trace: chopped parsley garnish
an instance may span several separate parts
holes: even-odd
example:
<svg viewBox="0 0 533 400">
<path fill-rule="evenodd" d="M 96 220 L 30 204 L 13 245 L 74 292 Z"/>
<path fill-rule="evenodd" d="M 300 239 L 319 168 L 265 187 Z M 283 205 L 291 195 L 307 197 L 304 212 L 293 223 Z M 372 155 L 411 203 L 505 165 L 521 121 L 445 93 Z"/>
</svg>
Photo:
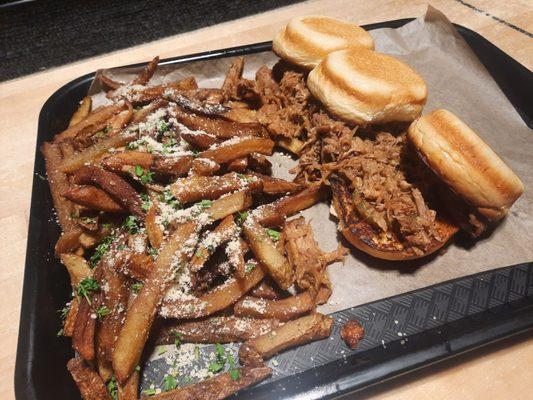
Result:
<svg viewBox="0 0 533 400">
<path fill-rule="evenodd" d="M 83 297 L 86 299 L 89 304 L 91 304 L 90 298 L 88 297 L 92 294 L 91 293 L 96 291 L 100 289 L 100 287 L 97 281 L 92 278 L 84 278 L 76 287 L 76 292 L 78 296 Z"/>
<path fill-rule="evenodd" d="M 237 174 L 238 178 L 242 179 L 240 180 L 245 180 L 247 182 L 252 182 L 253 180 L 254 179 L 246 175 L 242 174 Z"/>
<path fill-rule="evenodd" d="M 59 337 L 63 336 L 64 332 L 64 329 L 62 328 L 57 332 L 56 336 Z"/>
<path fill-rule="evenodd" d="M 162 120 L 163 121 L 159 121 L 159 122 L 157 125 L 157 132 L 160 134 L 162 134 L 170 129 L 170 125 L 167 122 Z"/>
<path fill-rule="evenodd" d="M 177 382 L 175 377 L 171 375 L 166 375 L 163 380 L 163 389 L 166 391 L 168 391 L 176 388 L 177 386 Z"/>
<path fill-rule="evenodd" d="M 113 400 L 117 400 L 118 398 L 118 388 L 116 380 L 117 379 L 113 376 L 110 380 L 107 385 L 107 388 L 109 393 L 113 399 Z"/>
<path fill-rule="evenodd" d="M 149 247 L 148 250 L 147 250 L 150 255 L 155 258 L 159 253 L 159 250 L 158 249 L 153 247 Z"/>
<path fill-rule="evenodd" d="M 132 284 L 131 289 L 136 293 L 138 293 L 142 287 L 143 285 L 143 284 L 139 282 L 137 283 Z"/>
<path fill-rule="evenodd" d="M 114 236 L 112 235 L 108 235 L 110 236 L 106 236 L 96 248 L 93 254 L 90 258 L 89 260 L 89 264 L 93 269 L 96 265 L 101 259 L 104 254 L 108 251 L 109 251 L 111 244 L 114 240 Z"/>
<path fill-rule="evenodd" d="M 236 221 L 238 224 L 243 224 L 246 220 L 248 217 L 249 213 L 245 211 L 243 212 L 238 212 L 237 216 Z"/>
<path fill-rule="evenodd" d="M 102 319 L 111 312 L 110 311 L 106 306 L 100 306 L 100 307 L 96 309 L 96 312 L 97 318 L 101 320 Z"/>
<path fill-rule="evenodd" d="M 226 359 L 229 365 L 229 374 L 232 379 L 232 380 L 236 380 L 239 378 L 240 374 L 239 370 L 235 367 L 235 360 L 233 354 L 229 352 L 226 352 Z"/>
<path fill-rule="evenodd" d="M 149 197 L 146 193 L 141 193 L 140 196 L 142 200 L 141 209 L 146 212 L 149 210 L 152 205 L 152 203 Z"/>
<path fill-rule="evenodd" d="M 203 251 L 204 250 L 200 249 L 196 251 L 195 256 L 199 258 L 202 257 L 203 253 Z"/>
<path fill-rule="evenodd" d="M 140 180 L 143 184 L 145 184 L 153 182 L 153 174 L 151 171 L 145 170 L 139 165 L 136 165 L 134 170 L 135 174 Z"/>
<path fill-rule="evenodd" d="M 280 239 L 280 232 L 277 231 L 273 229 L 269 228 L 267 228 L 267 232 L 270 238 L 275 242 L 279 241 Z"/>
<path fill-rule="evenodd" d="M 209 364 L 208 369 L 210 372 L 215 373 L 220 372 L 224 367 L 224 365 L 220 363 L 216 362 L 213 362 Z"/>
<path fill-rule="evenodd" d="M 238 369 L 234 368 L 229 370 L 229 374 L 232 380 L 237 380 L 240 376 L 240 371 Z"/>
<path fill-rule="evenodd" d="M 152 388 L 148 389 L 146 389 L 142 392 L 144 395 L 151 396 L 156 394 L 156 390 Z"/>
<path fill-rule="evenodd" d="M 245 273 L 249 273 L 250 272 L 255 268 L 257 264 L 253 263 L 246 263 L 245 266 Z"/>
<path fill-rule="evenodd" d="M 137 233 L 139 229 L 139 224 L 138 226 L 137 220 L 135 216 L 129 215 L 125 220 L 123 226 L 128 229 L 129 233 L 132 234 Z"/>
<path fill-rule="evenodd" d="M 139 146 L 138 142 L 134 141 L 135 142 L 131 142 L 127 144 L 126 148 L 129 150 L 135 150 L 139 148 Z"/>
<path fill-rule="evenodd" d="M 207 209 L 211 207 L 213 203 L 213 201 L 204 199 L 197 203 L 198 206 L 202 209 Z"/>
<path fill-rule="evenodd" d="M 168 351 L 167 350 L 165 346 L 160 346 L 158 349 L 157 354 L 160 355 L 164 354 Z"/>
<path fill-rule="evenodd" d="M 194 348 L 194 355 L 196 360 L 199 360 L 200 358 L 200 350 L 199 346 L 196 345 Z"/>
<path fill-rule="evenodd" d="M 68 307 L 64 307 L 56 312 L 60 313 L 59 314 L 62 321 L 63 320 L 67 317 L 69 310 L 69 308 Z"/>
<path fill-rule="evenodd" d="M 36 175 L 40 180 L 45 181 L 48 179 L 44 176 L 38 173 L 36 173 Z"/>
<path fill-rule="evenodd" d="M 92 217 L 81 217 L 80 219 L 83 223 L 87 224 L 91 224 L 96 222 L 96 218 Z"/>
<path fill-rule="evenodd" d="M 181 203 L 177 200 L 169 189 L 165 189 L 159 196 L 159 200 L 169 205 L 175 209 L 179 209 L 182 207 Z"/>
<path fill-rule="evenodd" d="M 175 341 L 174 342 L 175 346 L 179 347 L 182 343 L 182 339 L 183 339 L 182 335 L 178 332 L 176 332 L 174 333 L 175 337 Z"/>
</svg>

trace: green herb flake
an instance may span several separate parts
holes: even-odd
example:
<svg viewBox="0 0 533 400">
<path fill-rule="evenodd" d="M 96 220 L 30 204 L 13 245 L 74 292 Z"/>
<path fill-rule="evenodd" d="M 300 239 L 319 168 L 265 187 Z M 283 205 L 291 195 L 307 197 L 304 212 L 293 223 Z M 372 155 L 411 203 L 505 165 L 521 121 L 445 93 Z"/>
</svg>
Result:
<svg viewBox="0 0 533 400">
<path fill-rule="evenodd" d="M 139 148 L 139 144 L 135 141 L 133 142 L 131 142 L 127 144 L 126 148 L 129 150 L 135 150 Z"/>
<path fill-rule="evenodd" d="M 136 283 L 135 283 L 131 285 L 131 289 L 136 293 L 138 293 L 142 287 L 143 285 L 142 283 L 138 282 Z"/>
<path fill-rule="evenodd" d="M 138 232 L 139 228 L 136 217 L 131 215 L 125 219 L 123 226 L 128 229 L 128 230 L 130 234 L 134 234 Z"/>
<path fill-rule="evenodd" d="M 108 383 L 107 386 L 108 391 L 111 396 L 113 400 L 117 400 L 118 398 L 118 386 L 116 380 L 117 379 L 113 376 Z"/>
<path fill-rule="evenodd" d="M 147 250 L 150 255 L 155 258 L 159 253 L 159 250 L 157 248 L 151 247 L 149 248 L 147 249 L 149 250 Z"/>
<path fill-rule="evenodd" d="M 275 242 L 279 241 L 280 239 L 280 232 L 277 231 L 273 229 L 269 228 L 267 228 L 267 232 L 270 238 Z"/>
<path fill-rule="evenodd" d="M 59 314 L 62 321 L 63 320 L 67 317 L 69 310 L 69 308 L 68 307 L 64 307 L 56 312 L 60 313 Z"/>
<path fill-rule="evenodd" d="M 36 173 L 36 175 L 40 180 L 45 181 L 48 179 L 44 176 L 38 173 Z"/>
<path fill-rule="evenodd" d="M 158 348 L 157 355 L 161 355 L 166 353 L 167 351 L 166 347 L 165 346 L 161 346 Z"/>
<path fill-rule="evenodd" d="M 199 360 L 200 358 L 200 348 L 199 346 L 195 346 L 194 349 L 194 355 L 196 360 Z"/>
<path fill-rule="evenodd" d="M 229 374 L 232 380 L 236 380 L 239 379 L 240 375 L 240 371 L 238 369 L 234 368 L 229 370 Z"/>
<path fill-rule="evenodd" d="M 221 371 L 224 367 L 224 365 L 217 362 L 213 362 L 208 366 L 208 370 L 213 373 L 217 373 Z"/>
<path fill-rule="evenodd" d="M 63 336 L 64 332 L 63 328 L 61 328 L 56 334 L 57 337 L 59 337 Z"/>
<path fill-rule="evenodd" d="M 86 299 L 89 304 L 91 304 L 91 302 L 89 297 L 91 293 L 96 291 L 100 289 L 100 287 L 97 281 L 92 278 L 84 278 L 76 287 L 76 292 L 78 296 L 83 297 Z"/>
<path fill-rule="evenodd" d="M 101 320 L 102 319 L 110 313 L 110 310 L 105 306 L 100 306 L 100 307 L 96 309 L 96 314 L 98 318 L 99 319 Z"/>
<path fill-rule="evenodd" d="M 202 257 L 203 253 L 202 249 L 200 249 L 196 251 L 195 256 L 199 258 Z"/>
<path fill-rule="evenodd" d="M 111 244 L 114 240 L 114 236 L 112 235 L 108 235 L 110 236 L 105 237 L 95 249 L 95 250 L 92 256 L 91 256 L 89 260 L 89 264 L 93 269 L 96 265 L 101 259 L 104 254 L 108 251 L 109 251 Z"/>
<path fill-rule="evenodd" d="M 163 387 L 164 391 L 167 391 L 175 389 L 177 386 L 177 381 L 175 377 L 171 375 L 166 375 L 163 380 Z"/>
<path fill-rule="evenodd" d="M 142 392 L 144 395 L 151 396 L 156 394 L 156 390 L 152 388 L 148 389 L 146 389 Z"/>
<path fill-rule="evenodd" d="M 236 220 L 238 224 L 243 224 L 246 220 L 248 217 L 249 213 L 245 211 L 243 212 L 238 212 Z"/>
<path fill-rule="evenodd" d="M 207 209 L 211 207 L 213 203 L 213 201 L 204 199 L 196 204 L 202 209 Z"/>
<path fill-rule="evenodd" d="M 175 346 L 179 347 L 182 343 L 182 338 L 183 340 L 182 334 L 178 332 L 176 332 L 174 333 L 175 337 L 175 341 L 174 342 Z"/>
<path fill-rule="evenodd" d="M 255 268 L 257 264 L 253 263 L 246 263 L 245 266 L 245 273 L 249 273 L 250 272 Z"/>
</svg>

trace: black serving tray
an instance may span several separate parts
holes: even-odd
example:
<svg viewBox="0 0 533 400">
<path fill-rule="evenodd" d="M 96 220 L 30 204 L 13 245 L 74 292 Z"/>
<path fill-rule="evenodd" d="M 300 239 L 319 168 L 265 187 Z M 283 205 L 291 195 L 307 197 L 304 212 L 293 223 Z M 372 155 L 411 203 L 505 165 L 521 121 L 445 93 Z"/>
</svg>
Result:
<svg viewBox="0 0 533 400">
<path fill-rule="evenodd" d="M 238 394 L 238 398 L 271 399 L 300 399 L 333 398 L 523 331 L 533 328 L 533 261 L 468 276 L 334 313 L 334 326 L 331 338 L 292 349 L 277 356 L 278 364 L 271 379 Z M 66 368 L 66 362 L 73 354 L 69 339 L 56 337 L 60 322 L 56 311 L 69 299 L 71 291 L 67 272 L 53 256 L 54 245 L 61 233 L 54 218 L 52 201 L 47 182 L 38 177 L 45 175 L 44 159 L 38 150 L 42 143 L 66 127 L 69 119 L 77 104 L 86 94 L 95 74 L 91 73 L 72 81 L 55 92 L 44 105 L 39 116 L 39 121 L 21 313 L 15 376 L 16 399 L 46 400 L 79 399 L 79 394 Z M 482 62 L 529 127 L 533 127 L 533 74 L 520 64 L 475 32 L 456 24 L 457 29 Z M 164 60 L 161 64 L 175 64 L 269 51 L 272 43 L 266 42 Z M 365 326 L 366 336 L 355 351 L 350 351 L 339 338 L 339 330 L 343 323 L 354 317 Z M 403 19 L 364 26 L 368 30 L 382 28 L 398 28 L 413 19 Z M 157 369 L 157 360 L 146 365 L 144 373 L 150 376 Z"/>
</svg>

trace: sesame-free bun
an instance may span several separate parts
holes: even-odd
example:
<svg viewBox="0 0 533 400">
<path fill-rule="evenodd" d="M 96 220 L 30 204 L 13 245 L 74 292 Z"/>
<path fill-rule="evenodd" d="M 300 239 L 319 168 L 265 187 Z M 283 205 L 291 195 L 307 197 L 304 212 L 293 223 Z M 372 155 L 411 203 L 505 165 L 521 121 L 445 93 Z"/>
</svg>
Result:
<svg viewBox="0 0 533 400">
<path fill-rule="evenodd" d="M 306 69 L 313 69 L 329 53 L 336 50 L 351 48 L 359 48 L 374 49 L 374 43 L 372 37 L 363 29 L 357 25 L 345 22 L 332 18 L 320 16 L 302 16 L 293 18 L 277 35 L 273 41 L 273 51 L 281 58 Z"/>
<path fill-rule="evenodd" d="M 310 91 L 332 114 L 343 120 L 360 125 L 366 125 L 382 123 L 412 121 L 420 115 L 427 98 L 427 90 L 424 80 L 406 64 L 390 56 L 365 49 L 348 49 L 333 52 L 327 55 L 318 66 L 309 73 L 307 83 Z"/>
<path fill-rule="evenodd" d="M 408 130 L 408 137 L 424 161 L 448 187 L 486 218 L 490 220 L 497 220 L 503 218 L 508 212 L 513 203 L 523 194 L 524 187 L 519 178 L 477 134 L 455 115 L 445 110 L 437 110 L 423 116 L 412 123 Z"/>
</svg>

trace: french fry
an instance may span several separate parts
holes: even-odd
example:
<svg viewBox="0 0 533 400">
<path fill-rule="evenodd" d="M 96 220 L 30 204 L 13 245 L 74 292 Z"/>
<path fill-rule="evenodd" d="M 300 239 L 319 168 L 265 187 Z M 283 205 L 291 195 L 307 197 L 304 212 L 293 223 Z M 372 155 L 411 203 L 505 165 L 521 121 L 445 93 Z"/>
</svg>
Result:
<svg viewBox="0 0 533 400">
<path fill-rule="evenodd" d="M 109 130 L 107 134 L 109 137 L 114 136 L 120 133 L 124 127 L 128 124 L 131 119 L 133 115 L 133 108 L 130 102 L 126 102 L 127 108 L 126 110 L 122 111 L 110 118 L 109 122 L 107 126 Z"/>
<path fill-rule="evenodd" d="M 223 83 L 220 89 L 229 97 L 234 94 L 235 94 L 236 90 L 235 83 L 239 81 L 242 76 L 244 68 L 244 57 L 240 56 L 235 59 L 230 66 Z"/>
<path fill-rule="evenodd" d="M 70 277 L 72 286 L 76 286 L 84 279 L 92 276 L 92 271 L 87 262 L 84 258 L 75 254 L 70 254 L 61 254 L 60 259 L 63 264 L 66 267 Z"/>
<path fill-rule="evenodd" d="M 87 117 L 91 110 L 92 102 L 92 100 L 90 96 L 85 96 L 80 103 L 80 104 L 72 116 L 69 122 L 69 127 L 73 126 L 80 122 Z"/>
<path fill-rule="evenodd" d="M 252 271 L 248 272 L 243 279 L 230 278 L 223 284 L 214 288 L 213 290 L 193 300 L 167 300 L 165 299 L 159 313 L 163 318 L 184 318 L 188 319 L 205 317 L 224 309 L 233 304 L 240 298 L 261 281 L 265 275 L 260 265 L 256 266 Z"/>
<path fill-rule="evenodd" d="M 144 212 L 141 207 L 142 202 L 140 197 L 133 187 L 119 176 L 114 173 L 95 166 L 84 166 L 79 168 L 74 175 L 74 182 L 78 184 L 94 184 L 100 187 L 111 196 L 132 214 L 139 218 L 144 218 Z"/>
<path fill-rule="evenodd" d="M 102 84 L 110 88 L 115 90 L 124 85 L 125 84 L 116 81 L 112 79 L 105 75 L 106 74 L 101 73 L 97 78 L 99 79 Z"/>
<path fill-rule="evenodd" d="M 201 131 L 180 131 L 180 137 L 192 146 L 201 150 L 205 150 L 212 146 L 212 145 L 217 144 L 222 141 L 215 136 Z"/>
<path fill-rule="evenodd" d="M 58 169 L 62 162 L 62 158 L 60 150 L 57 145 L 46 142 L 41 146 L 41 151 L 45 159 L 47 174 L 53 201 L 58 220 L 63 232 L 68 232 L 76 228 L 76 223 L 71 217 L 73 206 L 71 202 L 61 196 L 62 193 L 69 189 L 70 186 L 66 175 Z"/>
<path fill-rule="evenodd" d="M 199 271 L 207 261 L 211 255 L 216 249 L 219 246 L 225 243 L 235 236 L 238 232 L 238 228 L 234 222 L 233 216 L 229 215 L 222 220 L 216 227 L 201 240 L 196 251 L 189 264 L 189 269 L 193 272 Z"/>
<path fill-rule="evenodd" d="M 182 342 L 195 343 L 224 343 L 241 342 L 255 338 L 276 328 L 281 325 L 279 321 L 275 319 L 263 319 L 241 318 L 233 316 L 217 316 L 201 320 L 185 322 L 169 320 L 161 330 L 158 335 L 156 342 L 158 344 L 173 344 L 178 336 Z"/>
<path fill-rule="evenodd" d="M 159 225 L 156 221 L 156 217 L 158 212 L 158 206 L 154 204 L 147 212 L 145 222 L 148 239 L 152 247 L 156 249 L 159 249 L 163 243 L 164 239 L 164 233 Z"/>
<path fill-rule="evenodd" d="M 213 201 L 211 205 L 206 211 L 210 218 L 210 219 L 214 221 L 222 219 L 230 215 L 243 210 L 251 206 L 252 202 L 252 198 L 248 190 L 241 191 L 235 192 L 226 196 Z"/>
<path fill-rule="evenodd" d="M 96 355 L 96 368 L 98 371 L 98 373 L 104 382 L 108 382 L 113 376 L 113 372 L 112 367 L 110 362 L 102 357 L 98 352 Z"/>
<path fill-rule="evenodd" d="M 174 157 L 170 158 L 166 157 L 155 157 L 152 165 L 151 170 L 158 173 L 163 175 L 178 176 L 182 176 L 187 174 L 191 168 L 195 157 L 193 156 L 184 156 L 182 157 Z"/>
<path fill-rule="evenodd" d="M 299 184 L 282 179 L 269 176 L 257 173 L 251 175 L 256 177 L 261 180 L 263 188 L 262 189 L 264 193 L 271 195 L 292 194 L 303 190 L 303 186 Z"/>
<path fill-rule="evenodd" d="M 237 369 L 238 373 L 237 379 L 234 379 L 229 372 L 222 373 L 206 380 L 190 385 L 161 393 L 150 397 L 155 400 L 221 400 L 235 393 L 244 388 L 254 384 L 268 377 L 272 372 L 271 368 L 264 366 L 256 367 L 245 367 Z"/>
<path fill-rule="evenodd" d="M 97 373 L 91 368 L 80 358 L 73 358 L 67 363 L 67 367 L 80 391 L 82 397 L 86 400 L 112 400 L 112 399 L 107 390 L 105 384 Z"/>
<path fill-rule="evenodd" d="M 82 152 L 74 154 L 73 156 L 64 160 L 59 167 L 59 171 L 66 173 L 71 173 L 85 165 L 93 162 L 103 155 L 107 153 L 109 149 L 121 147 L 135 140 L 137 136 L 134 132 L 124 132 L 123 133 L 104 139 L 94 144 L 86 149 Z"/>
<path fill-rule="evenodd" d="M 235 108 L 231 107 L 227 112 L 221 115 L 226 119 L 233 122 L 240 123 L 257 123 L 258 121 L 257 115 L 257 111 L 252 109 L 244 108 Z"/>
<path fill-rule="evenodd" d="M 193 90 L 198 89 L 198 85 L 196 80 L 194 76 L 189 76 L 182 79 L 177 82 L 175 87 L 176 89 L 187 90 Z"/>
<path fill-rule="evenodd" d="M 189 176 L 211 176 L 220 170 L 220 165 L 213 161 L 209 159 L 197 158 L 193 160 L 191 168 L 189 172 Z"/>
<path fill-rule="evenodd" d="M 138 371 L 134 371 L 128 379 L 124 385 L 118 385 L 118 400 L 138 400 L 139 382 L 139 378 L 140 374 Z"/>
<path fill-rule="evenodd" d="M 114 104 L 106 106 L 102 106 L 98 108 L 91 113 L 85 118 L 76 124 L 69 127 L 64 131 L 58 134 L 54 138 L 54 144 L 67 139 L 72 139 L 76 137 L 82 130 L 86 129 L 91 126 L 99 125 L 104 121 L 106 121 L 115 114 L 122 110 L 125 106 L 122 104 Z"/>
<path fill-rule="evenodd" d="M 331 317 L 316 313 L 311 314 L 286 323 L 270 332 L 248 341 L 239 349 L 239 359 L 243 365 L 252 365 L 256 363 L 256 352 L 262 359 L 267 359 L 280 352 L 286 349 L 309 342 L 326 338 L 330 336 L 333 320 Z"/>
<path fill-rule="evenodd" d="M 173 276 L 176 261 L 180 264 L 188 260 L 188 247 L 184 245 L 190 243 L 195 236 L 196 227 L 194 223 L 185 223 L 178 227 L 161 250 L 155 262 L 155 267 L 144 283 L 136 297 L 127 310 L 126 317 L 116 343 L 112 363 L 118 381 L 123 385 L 132 373 L 140 358 L 156 313 L 159 304 Z"/>
<path fill-rule="evenodd" d="M 95 358 L 95 340 L 96 318 L 92 317 L 93 312 L 92 307 L 99 308 L 101 301 L 101 296 L 95 295 L 90 305 L 86 298 L 78 299 L 79 303 L 76 319 L 72 336 L 72 346 L 82 358 L 88 361 L 93 361 Z"/>
<path fill-rule="evenodd" d="M 239 123 L 215 118 L 211 118 L 207 116 L 189 113 L 177 110 L 176 117 L 177 121 L 184 125 L 192 131 L 202 131 L 212 135 L 220 139 L 229 139 L 236 136 L 240 136 L 244 137 L 248 136 L 267 137 L 267 136 L 262 125 L 258 123 Z"/>
<path fill-rule="evenodd" d="M 149 81 L 157 68 L 159 61 L 159 57 L 157 56 L 150 61 L 147 65 L 131 83 L 133 85 L 146 85 Z"/>
<path fill-rule="evenodd" d="M 286 297 L 286 293 L 282 291 L 278 288 L 274 286 L 275 285 L 265 278 L 260 284 L 250 291 L 250 295 L 257 298 L 272 300 L 277 300 L 283 298 L 281 297 Z"/>
<path fill-rule="evenodd" d="M 225 194 L 238 190 L 249 189 L 253 191 L 258 191 L 262 188 L 261 179 L 251 176 L 242 175 L 234 173 L 229 173 L 221 176 L 193 176 L 176 180 L 171 186 L 171 191 L 175 198 L 182 203 L 194 202 L 205 199 L 211 200 L 216 199 Z"/>
<path fill-rule="evenodd" d="M 299 139 L 297 138 L 280 137 L 282 136 L 276 138 L 276 144 L 281 147 L 287 150 L 296 155 L 299 155 L 305 145 L 305 143 Z"/>
<path fill-rule="evenodd" d="M 77 318 L 78 309 L 79 307 L 79 301 L 75 296 L 71 301 L 68 311 L 67 315 L 63 323 L 63 336 L 68 337 L 72 337 L 74 330 L 75 322 Z"/>
<path fill-rule="evenodd" d="M 123 256 L 118 256 L 115 262 L 115 268 L 125 275 L 140 281 L 144 281 L 149 275 L 154 268 L 154 262 L 151 256 L 146 254 L 129 251 Z"/>
<path fill-rule="evenodd" d="M 222 164 L 255 152 L 262 154 L 270 155 L 272 154 L 274 142 L 269 139 L 254 137 L 245 137 L 240 140 L 235 142 L 227 143 L 222 142 L 217 148 L 204 151 L 199 156 L 203 158 L 207 158 L 211 159 L 219 164 Z"/>
<path fill-rule="evenodd" d="M 264 174 L 270 175 L 272 171 L 272 164 L 264 155 L 257 153 L 253 153 L 247 156 L 248 162 L 248 168 L 256 172 Z"/>
<path fill-rule="evenodd" d="M 248 166 L 248 158 L 246 157 L 242 157 L 237 159 L 236 159 L 228 163 L 226 167 L 228 171 L 241 172 L 247 171 L 246 170 Z"/>
<path fill-rule="evenodd" d="M 254 213 L 259 223 L 265 226 L 281 226 L 286 218 L 312 206 L 317 203 L 325 197 L 326 191 L 319 185 L 315 185 L 307 188 L 298 193 L 288 196 L 271 203 L 258 207 Z"/>
<path fill-rule="evenodd" d="M 55 253 L 58 257 L 60 254 L 73 252 L 80 247 L 81 243 L 80 242 L 80 237 L 83 233 L 83 229 L 79 228 L 76 228 L 63 233 L 60 237 L 55 246 Z"/>
<path fill-rule="evenodd" d="M 266 230 L 256 221 L 254 217 L 250 217 L 243 223 L 243 231 L 247 242 L 258 261 L 263 265 L 268 273 L 281 288 L 286 290 L 292 283 L 294 278 L 292 269 L 285 256 L 279 252 Z"/>
<path fill-rule="evenodd" d="M 241 317 L 264 318 L 275 319 L 282 321 L 287 321 L 293 319 L 314 309 L 314 305 L 313 298 L 307 290 L 305 292 L 279 300 L 268 300 L 246 296 L 240 299 L 234 306 L 234 315 Z"/>
<path fill-rule="evenodd" d="M 102 160 L 102 166 L 108 170 L 115 172 L 129 172 L 131 167 L 138 165 L 144 169 L 149 170 L 154 162 L 154 158 L 152 154 L 143 152 L 133 151 L 124 151 L 107 157 Z"/>
<path fill-rule="evenodd" d="M 74 203 L 91 209 L 113 213 L 122 213 L 126 211 L 123 207 L 104 191 L 93 186 L 85 185 L 73 187 L 63 194 L 63 196 Z"/>
</svg>

